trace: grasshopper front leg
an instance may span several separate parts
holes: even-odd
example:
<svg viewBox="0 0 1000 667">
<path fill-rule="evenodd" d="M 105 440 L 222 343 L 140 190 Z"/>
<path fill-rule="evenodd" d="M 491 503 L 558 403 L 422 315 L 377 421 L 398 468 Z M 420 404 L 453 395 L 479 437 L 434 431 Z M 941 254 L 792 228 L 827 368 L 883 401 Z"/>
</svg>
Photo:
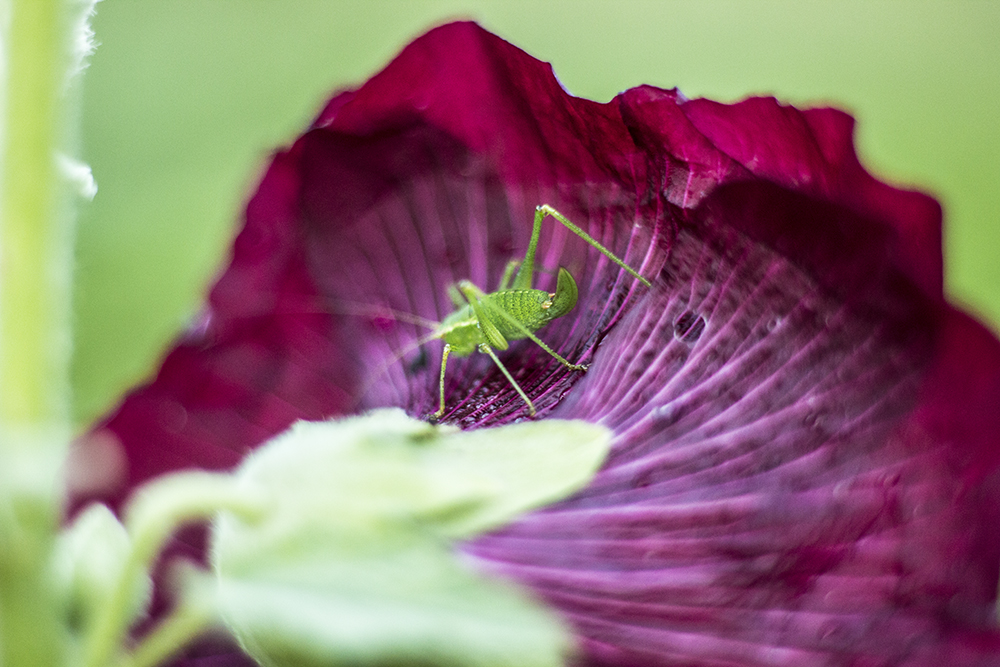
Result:
<svg viewBox="0 0 1000 667">
<path fill-rule="evenodd" d="M 508 262 L 497 290 L 503 290 L 508 289 L 515 270 L 522 264 L 519 260 L 512 260 Z"/>
<path fill-rule="evenodd" d="M 434 419 L 439 419 L 444 415 L 445 409 L 445 382 L 447 361 L 450 354 L 451 348 L 450 344 L 445 343 L 443 350 L 441 365 L 439 387 L 439 396 L 440 400 L 439 405 L 439 410 L 433 415 Z"/>
</svg>

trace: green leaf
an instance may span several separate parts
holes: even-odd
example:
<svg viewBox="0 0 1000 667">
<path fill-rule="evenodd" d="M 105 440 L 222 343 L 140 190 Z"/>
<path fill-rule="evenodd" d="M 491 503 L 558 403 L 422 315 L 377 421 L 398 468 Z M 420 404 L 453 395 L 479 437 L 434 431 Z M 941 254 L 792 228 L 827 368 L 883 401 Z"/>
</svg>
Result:
<svg viewBox="0 0 1000 667">
<path fill-rule="evenodd" d="M 580 421 L 548 420 L 462 433 L 451 426 L 435 426 L 410 418 L 400 410 L 379 410 L 367 416 L 334 422 L 300 422 L 250 456 L 236 474 L 239 480 L 270 500 L 272 523 L 279 523 L 283 532 L 294 532 L 294 526 L 308 526 L 313 530 L 350 524 L 362 532 L 380 531 L 385 522 L 417 521 L 449 538 L 465 538 L 493 528 L 524 512 L 566 496 L 585 485 L 603 462 L 610 444 L 610 432 L 603 427 Z"/>
<path fill-rule="evenodd" d="M 606 456 L 611 436 L 605 428 L 581 422 L 547 420 L 467 433 L 414 420 L 398 410 L 385 410 L 340 422 L 299 423 L 247 459 L 235 475 L 244 492 L 263 499 L 267 511 L 259 519 L 222 512 L 212 535 L 212 562 L 219 576 L 218 605 L 223 617 L 247 651 L 264 665 L 386 664 L 507 665 L 560 665 L 570 645 L 569 636 L 555 618 L 510 586 L 483 578 L 464 567 L 451 551 L 450 541 L 492 529 L 528 510 L 564 497 L 586 484 Z"/>
<path fill-rule="evenodd" d="M 520 423 L 498 428 L 477 430 L 442 439 L 438 446 L 438 457 L 453 467 L 454 473 L 487 478 L 481 490 L 489 489 L 489 500 L 463 512 L 434 518 L 438 530 L 450 538 L 468 538 L 506 523 L 523 513 L 566 497 L 587 484 L 602 464 L 610 447 L 611 433 L 606 428 L 583 421 L 550 419 L 542 421 Z"/>
<path fill-rule="evenodd" d="M 483 579 L 461 567 L 448 548 L 413 532 L 410 540 L 398 539 L 384 543 L 380 553 L 332 553 L 321 547 L 310 553 L 302 550 L 283 564 L 263 563 L 240 576 L 221 576 L 218 591 L 218 608 L 246 651 L 263 665 L 462 665 L 561 666 L 571 644 L 566 631 L 555 617 L 509 585 Z"/>
</svg>

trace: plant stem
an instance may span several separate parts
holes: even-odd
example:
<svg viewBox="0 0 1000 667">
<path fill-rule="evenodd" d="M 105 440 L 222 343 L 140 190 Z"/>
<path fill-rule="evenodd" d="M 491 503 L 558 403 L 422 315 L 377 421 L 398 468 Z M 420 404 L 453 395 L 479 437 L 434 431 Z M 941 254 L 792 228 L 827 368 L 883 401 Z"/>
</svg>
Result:
<svg viewBox="0 0 1000 667">
<path fill-rule="evenodd" d="M 68 29 L 65 23 L 65 0 L 7 0 L 5 10 L 10 19 L 5 39 L 6 76 L 0 137 L 3 141 L 0 168 L 0 663 L 7 665 L 57 665 L 65 663 L 67 630 L 48 567 L 59 513 L 59 464 L 68 441 L 69 387 L 68 382 L 71 234 L 54 157 L 62 138 L 61 123 L 67 119 L 60 105 L 66 79 Z"/>
<path fill-rule="evenodd" d="M 64 84 L 66 55 L 61 11 L 64 0 L 12 0 L 2 189 L 0 193 L 0 384 L 0 423 L 14 428 L 66 423 L 69 412 L 69 337 L 72 236 L 62 198 L 62 184 L 56 169 L 55 156 L 60 143 L 59 121 L 64 120 L 59 104 Z"/>
</svg>

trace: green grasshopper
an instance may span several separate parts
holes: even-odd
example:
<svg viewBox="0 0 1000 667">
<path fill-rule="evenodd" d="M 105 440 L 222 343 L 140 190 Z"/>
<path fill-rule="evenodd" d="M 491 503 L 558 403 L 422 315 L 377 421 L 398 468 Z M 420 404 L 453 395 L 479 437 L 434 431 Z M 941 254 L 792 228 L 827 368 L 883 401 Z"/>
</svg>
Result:
<svg viewBox="0 0 1000 667">
<path fill-rule="evenodd" d="M 555 293 L 532 288 L 536 251 L 539 241 L 542 221 L 548 216 L 553 217 L 649 288 L 652 284 L 587 233 L 549 205 L 540 205 L 536 209 L 531 237 L 523 260 L 512 260 L 507 264 L 497 291 L 487 294 L 466 279 L 449 287 L 448 292 L 457 309 L 446 317 L 423 342 L 437 338 L 444 340 L 439 387 L 440 407 L 433 417 L 438 420 L 445 413 L 445 381 L 447 361 L 450 355 L 466 357 L 477 351 L 488 354 L 527 405 L 531 416 L 535 414 L 535 406 L 493 350 L 506 350 L 512 340 L 530 339 L 567 368 L 576 371 L 586 370 L 586 366 L 569 362 L 536 336 L 535 332 L 573 309 L 578 299 L 577 285 L 571 274 L 563 267 L 559 267 Z"/>
</svg>

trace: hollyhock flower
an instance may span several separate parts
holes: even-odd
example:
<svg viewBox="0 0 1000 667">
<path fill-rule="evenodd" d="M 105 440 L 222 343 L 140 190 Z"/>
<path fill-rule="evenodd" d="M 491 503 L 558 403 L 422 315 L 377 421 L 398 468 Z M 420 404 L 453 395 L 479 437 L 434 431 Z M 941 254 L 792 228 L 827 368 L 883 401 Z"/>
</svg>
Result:
<svg viewBox="0 0 1000 667">
<path fill-rule="evenodd" d="M 425 331 L 403 314 L 439 321 L 452 310 L 445 287 L 463 278 L 493 290 L 509 260 L 525 252 L 535 205 L 550 203 L 654 282 L 648 289 L 559 225 L 546 223 L 539 246 L 539 267 L 567 266 L 580 284 L 576 310 L 538 332 L 564 358 L 590 364 L 586 373 L 568 370 L 528 340 L 514 344 L 501 358 L 544 417 L 598 421 L 616 433 L 611 456 L 586 491 L 463 547 L 474 565 L 529 586 L 574 627 L 586 665 L 1000 665 L 994 609 L 1000 563 L 1000 346 L 988 332 L 942 299 L 940 207 L 930 197 L 882 184 L 863 169 L 852 146 L 853 119 L 836 109 L 799 110 L 762 97 L 725 105 L 647 86 L 627 90 L 605 105 L 573 97 L 563 90 L 547 66 L 471 23 L 456 23 L 428 32 L 362 87 L 334 96 L 302 138 L 275 156 L 250 204 L 229 265 L 213 289 L 203 317 L 171 350 L 154 380 L 131 393 L 98 431 L 123 445 L 129 481 L 111 500 L 151 477 L 182 468 L 231 469 L 247 451 L 293 423 L 394 404 L 421 418 L 437 409 L 440 343 L 411 348 Z M 444 421 L 475 429 L 527 417 L 526 405 L 488 357 L 476 355 L 449 363 Z M 549 290 L 555 275 L 543 271 L 535 280 Z"/>
</svg>

